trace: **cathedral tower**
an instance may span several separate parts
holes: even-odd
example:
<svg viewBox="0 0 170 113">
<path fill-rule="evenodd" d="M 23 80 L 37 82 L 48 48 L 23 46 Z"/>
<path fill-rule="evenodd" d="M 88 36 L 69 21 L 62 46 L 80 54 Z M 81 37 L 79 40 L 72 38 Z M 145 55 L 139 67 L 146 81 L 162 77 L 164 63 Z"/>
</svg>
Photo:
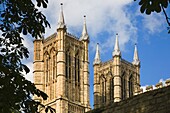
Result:
<svg viewBox="0 0 170 113">
<path fill-rule="evenodd" d="M 86 20 L 84 20 L 83 30 L 82 32 L 82 36 L 79 38 L 67 32 L 66 24 L 65 23 L 63 9 L 63 5 L 61 4 L 60 13 L 57 28 L 57 32 L 48 37 L 44 39 L 36 39 L 34 42 L 34 80 L 36 87 L 45 92 L 50 97 L 45 101 L 41 100 L 41 98 L 35 97 L 35 99 L 41 101 L 45 105 L 51 106 L 52 108 L 56 109 L 56 113 L 83 113 L 90 110 L 89 95 L 89 62 L 88 53 L 89 37 L 87 31 L 86 24 Z"/>
<path fill-rule="evenodd" d="M 94 60 L 93 64 L 94 70 L 94 85 L 93 83 L 94 89 L 94 108 L 97 108 L 101 106 L 110 102 L 118 102 L 132 96 L 139 91 L 140 87 L 140 63 L 137 50 L 137 46 L 135 44 L 135 48 L 133 62 L 131 63 L 127 61 L 122 58 L 120 49 L 119 48 L 118 34 L 116 34 L 115 44 L 114 46 L 114 50 L 112 54 L 113 58 L 110 60 L 105 62 L 101 62 L 99 48 L 99 44 L 97 44 L 95 57 Z"/>
</svg>

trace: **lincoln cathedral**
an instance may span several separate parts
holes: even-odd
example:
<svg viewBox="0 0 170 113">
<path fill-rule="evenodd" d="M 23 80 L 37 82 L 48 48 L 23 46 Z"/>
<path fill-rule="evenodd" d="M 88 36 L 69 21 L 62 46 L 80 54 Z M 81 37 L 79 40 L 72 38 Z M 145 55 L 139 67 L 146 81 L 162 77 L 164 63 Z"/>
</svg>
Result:
<svg viewBox="0 0 170 113">
<path fill-rule="evenodd" d="M 82 25 L 82 34 L 79 38 L 67 32 L 67 27 L 64 20 L 64 15 L 63 10 L 61 4 L 61 8 L 58 23 L 56 27 L 56 32 L 47 38 L 39 39 L 34 40 L 34 63 L 33 61 L 34 69 L 34 82 L 37 88 L 45 92 L 49 97 L 46 101 L 38 97 L 34 97 L 34 99 L 41 102 L 45 105 L 50 106 L 56 110 L 56 113 L 84 113 L 91 110 L 90 104 L 89 89 L 90 88 L 89 81 L 89 45 L 90 39 L 87 31 L 86 24 L 86 18 L 84 15 L 84 21 Z M 111 101 L 115 102 L 119 102 L 134 95 L 139 91 L 140 87 L 140 62 L 138 56 L 137 46 L 135 45 L 133 62 L 131 63 L 125 60 L 121 56 L 121 52 L 119 48 L 119 37 L 116 33 L 115 39 L 115 43 L 112 55 L 112 59 L 108 61 L 104 62 L 101 61 L 100 56 L 99 43 L 96 47 L 96 52 L 93 64 L 94 70 L 94 81 L 93 85 L 94 89 L 94 108 L 98 108 L 104 104 L 106 104 Z"/>
</svg>

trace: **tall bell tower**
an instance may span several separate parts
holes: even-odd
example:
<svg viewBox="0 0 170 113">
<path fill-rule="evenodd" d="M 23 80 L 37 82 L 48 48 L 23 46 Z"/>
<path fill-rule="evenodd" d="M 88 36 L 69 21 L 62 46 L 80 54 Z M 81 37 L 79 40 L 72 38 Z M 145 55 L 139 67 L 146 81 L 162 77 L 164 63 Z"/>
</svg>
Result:
<svg viewBox="0 0 170 113">
<path fill-rule="evenodd" d="M 88 47 L 89 45 L 89 36 L 87 32 L 86 22 L 86 18 L 84 16 L 84 22 L 83 27 L 82 34 L 79 38 L 75 36 L 68 32 L 66 26 L 64 18 L 63 7 L 62 3 L 61 6 L 58 23 L 57 28 L 57 32 L 48 37 L 44 39 L 39 39 L 34 41 L 34 79 L 36 87 L 43 91 L 48 95 L 48 99 L 44 101 L 40 98 L 34 97 L 35 100 L 40 100 L 45 106 L 50 106 L 56 110 L 56 113 L 84 113 L 90 110 L 89 91 L 89 55 L 88 57 L 89 51 Z"/>
</svg>

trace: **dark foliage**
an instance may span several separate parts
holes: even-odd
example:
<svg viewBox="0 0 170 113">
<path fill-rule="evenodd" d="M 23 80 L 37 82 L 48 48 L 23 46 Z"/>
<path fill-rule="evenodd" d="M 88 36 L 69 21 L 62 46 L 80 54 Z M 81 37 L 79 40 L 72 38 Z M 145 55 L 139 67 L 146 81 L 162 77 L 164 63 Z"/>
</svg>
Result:
<svg viewBox="0 0 170 113">
<path fill-rule="evenodd" d="M 170 33 L 170 17 L 168 17 L 168 16 L 165 9 L 169 6 L 170 2 L 170 0 L 140 0 L 139 5 L 141 6 L 140 9 L 141 13 L 147 13 L 145 14 L 149 15 L 153 12 L 161 13 L 160 12 L 162 11 L 164 14 L 168 25 L 167 30 L 168 28 L 168 33 Z"/>
<path fill-rule="evenodd" d="M 54 109 L 50 108 L 51 107 L 46 107 L 39 102 L 36 101 L 32 99 L 32 96 L 37 95 L 35 96 L 41 97 L 45 100 L 46 100 L 48 96 L 43 92 L 37 89 L 34 84 L 24 78 L 24 75 L 20 73 L 23 72 L 29 73 L 29 69 L 26 65 L 21 62 L 21 60 L 29 57 L 29 52 L 27 48 L 23 45 L 23 41 L 24 39 L 21 34 L 26 35 L 30 35 L 34 38 L 36 38 L 41 37 L 41 33 L 45 33 L 45 27 L 50 27 L 50 25 L 46 18 L 35 6 L 31 0 L 0 0 L 0 33 L 2 34 L 0 37 L 0 113 L 38 113 L 38 108 L 43 108 L 47 111 L 49 110 L 54 112 Z M 47 6 L 48 0 L 36 0 L 37 6 L 40 7 L 46 8 Z"/>
</svg>

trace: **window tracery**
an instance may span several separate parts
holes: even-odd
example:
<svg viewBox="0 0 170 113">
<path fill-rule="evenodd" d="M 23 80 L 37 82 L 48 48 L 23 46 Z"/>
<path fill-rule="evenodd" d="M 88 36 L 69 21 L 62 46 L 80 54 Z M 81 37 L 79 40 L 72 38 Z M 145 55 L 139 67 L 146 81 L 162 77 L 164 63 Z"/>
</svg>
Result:
<svg viewBox="0 0 170 113">
<path fill-rule="evenodd" d="M 122 75 L 121 80 L 121 87 L 122 85 L 121 89 L 122 95 L 122 100 L 126 99 L 126 78 L 125 71 Z"/>
<path fill-rule="evenodd" d="M 129 78 L 129 84 L 128 82 L 129 86 L 128 84 L 129 88 L 129 97 L 132 97 L 133 95 L 133 77 L 132 74 Z"/>
</svg>

